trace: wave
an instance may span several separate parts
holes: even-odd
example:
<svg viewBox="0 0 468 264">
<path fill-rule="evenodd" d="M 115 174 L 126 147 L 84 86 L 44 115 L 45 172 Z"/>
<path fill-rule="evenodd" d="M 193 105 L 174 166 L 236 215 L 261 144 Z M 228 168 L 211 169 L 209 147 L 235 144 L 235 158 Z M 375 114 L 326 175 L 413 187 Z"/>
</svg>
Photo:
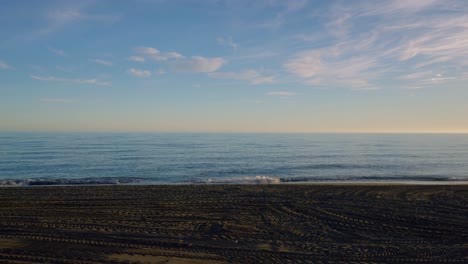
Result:
<svg viewBox="0 0 468 264">
<path fill-rule="evenodd" d="M 122 177 L 103 177 L 99 178 L 90 178 L 68 179 L 48 179 L 44 178 L 26 179 L 10 179 L 0 180 L 0 186 L 43 186 L 66 185 L 107 185 L 130 184 L 145 184 L 146 182 L 150 182 L 148 178 Z"/>
<path fill-rule="evenodd" d="M 199 179 L 190 181 L 190 183 L 199 184 L 277 184 L 282 182 L 281 178 L 270 177 L 266 176 L 253 176 L 255 177 L 251 177 L 219 178 Z"/>
<path fill-rule="evenodd" d="M 95 178 L 63 179 L 52 178 L 48 179 L 44 178 L 24 179 L 4 179 L 0 180 L 0 186 L 4 187 L 37 186 L 57 186 L 80 185 L 168 185 L 191 184 L 249 184 L 253 185 L 258 184 L 274 184 L 303 183 L 352 182 L 359 182 L 363 183 L 370 182 L 426 182 L 430 183 L 443 182 L 468 182 L 468 176 L 396 176 L 392 177 L 372 176 L 329 177 L 278 177 L 262 176 L 245 177 L 217 178 L 196 179 L 185 181 L 171 181 L 167 179 L 160 179 L 136 177 L 107 177 Z"/>
</svg>

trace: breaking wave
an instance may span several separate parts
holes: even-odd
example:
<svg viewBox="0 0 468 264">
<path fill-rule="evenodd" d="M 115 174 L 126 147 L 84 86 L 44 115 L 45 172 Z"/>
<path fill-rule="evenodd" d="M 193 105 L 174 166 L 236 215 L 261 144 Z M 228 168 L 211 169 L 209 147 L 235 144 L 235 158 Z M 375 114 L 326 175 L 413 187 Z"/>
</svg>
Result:
<svg viewBox="0 0 468 264">
<path fill-rule="evenodd" d="M 6 187 L 35 186 L 58 186 L 81 185 L 169 185 L 192 184 L 249 184 L 253 185 L 258 184 L 276 184 L 299 183 L 353 182 L 359 182 L 363 183 L 370 182 L 414 182 L 427 183 L 448 182 L 457 183 L 468 182 L 468 176 L 464 177 L 454 176 L 401 176 L 389 177 L 373 176 L 339 177 L 286 177 L 255 176 L 251 177 L 214 178 L 200 179 L 194 179 L 186 181 L 181 181 L 177 182 L 151 178 L 131 177 L 114 177 L 90 178 L 68 179 L 47 179 L 43 178 L 27 179 L 8 179 L 0 180 L 0 186 Z"/>
</svg>

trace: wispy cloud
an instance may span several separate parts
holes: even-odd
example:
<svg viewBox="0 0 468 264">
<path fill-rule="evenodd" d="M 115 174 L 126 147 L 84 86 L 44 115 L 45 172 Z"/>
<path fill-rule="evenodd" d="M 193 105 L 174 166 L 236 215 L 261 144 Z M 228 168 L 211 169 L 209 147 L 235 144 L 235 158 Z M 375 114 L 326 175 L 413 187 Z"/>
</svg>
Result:
<svg viewBox="0 0 468 264">
<path fill-rule="evenodd" d="M 255 85 L 274 82 L 274 76 L 265 76 L 261 74 L 258 71 L 251 69 L 247 70 L 246 70 L 239 72 L 214 72 L 209 74 L 210 77 L 225 79 L 229 79 L 240 80 L 248 81 L 251 84 Z"/>
<path fill-rule="evenodd" d="M 312 50 L 301 52 L 284 64 L 284 67 L 293 74 L 304 79 L 307 84 L 322 86 L 347 86 L 353 89 L 368 89 L 375 86 L 369 83 L 375 74 L 374 72 L 376 64 L 375 59 L 367 56 L 343 58 L 338 54 L 336 54 L 334 48 L 326 48 L 318 50 Z"/>
<path fill-rule="evenodd" d="M 128 59 L 128 60 L 136 62 L 144 62 L 145 60 L 145 58 L 140 56 L 130 56 Z"/>
<path fill-rule="evenodd" d="M 390 0 L 379 3 L 375 2 L 366 2 L 360 7 L 361 15 L 371 16 L 380 15 L 385 15 L 399 13 L 399 14 L 404 13 L 404 14 L 421 12 L 431 7 L 441 4 L 441 1 L 437 0 L 414 0 L 410 1 L 400 0 Z"/>
<path fill-rule="evenodd" d="M 0 61 L 0 69 L 10 69 L 11 68 L 7 63 Z"/>
<path fill-rule="evenodd" d="M 288 16 L 304 8 L 308 4 L 308 0 L 282 0 L 278 1 L 274 0 L 267 1 L 260 1 L 263 8 L 280 8 L 280 11 L 275 13 L 275 17 L 263 22 L 258 25 L 259 27 L 275 29 L 285 24 L 287 20 Z"/>
<path fill-rule="evenodd" d="M 53 33 L 62 30 L 68 26 L 78 22 L 87 21 L 106 23 L 113 23 L 119 20 L 121 18 L 116 15 L 100 14 L 84 12 L 86 8 L 90 2 L 81 1 L 79 2 L 74 2 L 72 6 L 62 8 L 58 8 L 52 9 L 47 11 L 44 16 L 47 22 L 46 25 L 39 30 L 35 32 L 33 37 L 41 36 Z"/>
<path fill-rule="evenodd" d="M 152 75 L 150 71 L 146 70 L 141 70 L 132 68 L 128 70 L 128 73 L 134 76 L 139 77 L 148 77 Z"/>
<path fill-rule="evenodd" d="M 238 44 L 233 41 L 231 36 L 227 37 L 219 37 L 217 38 L 217 42 L 219 45 L 226 46 L 230 47 L 235 50 L 238 46 Z"/>
<path fill-rule="evenodd" d="M 68 55 L 62 50 L 58 49 L 56 49 L 49 47 L 48 50 L 52 53 L 58 56 L 64 57 Z"/>
<path fill-rule="evenodd" d="M 323 34 L 328 35 L 328 45 L 301 51 L 289 58 L 283 65 L 285 69 L 308 84 L 330 87 L 348 87 L 354 90 L 369 90 L 381 88 L 381 83 L 391 79 L 400 81 L 402 86 L 411 86 L 418 87 L 427 83 L 435 84 L 457 79 L 463 73 L 468 61 L 468 17 L 465 12 L 452 8 L 452 3 L 461 3 L 457 0 L 450 1 L 420 0 L 409 1 L 399 0 L 391 0 L 382 2 L 367 1 L 354 3 L 342 2 L 331 6 L 328 16 L 329 21 L 321 32 L 316 35 L 308 35 L 301 39 L 308 41 L 315 38 L 323 40 Z M 430 75 L 434 73 L 442 72 L 448 68 L 452 70 L 453 76 L 443 78 Z"/>
<path fill-rule="evenodd" d="M 266 95 L 275 96 L 292 96 L 297 94 L 295 92 L 279 91 L 270 91 L 272 92 L 267 92 Z"/>
<path fill-rule="evenodd" d="M 430 76 L 434 75 L 432 71 L 425 71 L 423 72 L 418 72 L 405 75 L 399 77 L 398 79 L 407 80 L 421 79 L 421 78 Z"/>
<path fill-rule="evenodd" d="M 222 67 L 226 62 L 223 58 L 215 57 L 212 58 L 199 56 L 193 56 L 189 59 L 179 60 L 174 62 L 173 65 L 174 69 L 178 71 L 193 72 L 208 73 L 216 71 Z"/>
<path fill-rule="evenodd" d="M 83 79 L 75 78 L 77 79 L 68 78 L 64 78 L 52 76 L 44 76 L 30 75 L 31 78 L 37 80 L 41 81 L 62 82 L 78 84 L 87 84 L 91 85 L 108 86 L 112 83 L 104 81 L 101 81 L 97 79 Z"/>
<path fill-rule="evenodd" d="M 57 64 L 56 69 L 63 72 L 70 73 L 74 72 L 75 70 L 74 68 L 68 67 L 58 65 Z"/>
<path fill-rule="evenodd" d="M 175 52 L 162 52 L 156 48 L 150 47 L 138 47 L 134 49 L 140 56 L 133 56 L 128 59 L 135 61 L 142 62 L 146 60 L 151 60 L 155 61 L 159 63 L 166 63 L 168 66 L 177 71 L 187 72 L 191 72 L 208 73 L 216 71 L 223 66 L 226 62 L 223 58 L 217 57 L 211 57 L 195 56 L 187 57 L 179 53 Z M 139 73 L 135 72 L 134 75 L 143 77 L 150 76 L 146 73 Z"/>
<path fill-rule="evenodd" d="M 176 52 L 161 52 L 158 49 L 150 47 L 138 47 L 134 50 L 143 56 L 150 59 L 157 61 L 165 61 L 171 59 L 177 59 L 184 58 L 184 56 Z M 134 58 L 137 56 L 133 56 Z"/>
<path fill-rule="evenodd" d="M 90 61 L 95 63 L 107 66 L 113 66 L 113 63 L 110 61 L 99 59 L 91 59 Z"/>
<path fill-rule="evenodd" d="M 449 76 L 438 75 L 436 76 L 422 81 L 424 82 L 434 84 L 444 83 L 444 82 L 449 80 L 453 80 L 457 79 L 457 77 Z"/>
<path fill-rule="evenodd" d="M 40 98 L 39 100 L 40 102 L 53 103 L 68 103 L 73 102 L 73 100 L 62 98 Z"/>
</svg>

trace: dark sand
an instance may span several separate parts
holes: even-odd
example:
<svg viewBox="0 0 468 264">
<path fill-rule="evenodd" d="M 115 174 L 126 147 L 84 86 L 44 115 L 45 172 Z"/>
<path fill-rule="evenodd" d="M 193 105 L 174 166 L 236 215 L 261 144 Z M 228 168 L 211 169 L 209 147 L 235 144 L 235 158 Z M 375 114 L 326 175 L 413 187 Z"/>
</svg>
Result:
<svg viewBox="0 0 468 264">
<path fill-rule="evenodd" d="M 468 263 L 468 185 L 449 186 L 385 185 L 255 185 L 141 186 L 49 187 L 0 188 L 0 263 L 104 263 L 265 263 Z"/>
</svg>

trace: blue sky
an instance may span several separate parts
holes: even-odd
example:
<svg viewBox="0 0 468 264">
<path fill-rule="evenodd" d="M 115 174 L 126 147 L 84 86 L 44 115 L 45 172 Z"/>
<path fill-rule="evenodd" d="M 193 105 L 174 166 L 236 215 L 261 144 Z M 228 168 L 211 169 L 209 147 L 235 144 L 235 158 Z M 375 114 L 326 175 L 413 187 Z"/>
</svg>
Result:
<svg viewBox="0 0 468 264">
<path fill-rule="evenodd" d="M 115 1 L 0 1 L 0 130 L 9 131 L 208 131 L 255 132 L 468 132 L 468 2 L 461 0 L 315 1 L 297 0 L 221 1 L 166 1 L 162 0 Z"/>
</svg>

